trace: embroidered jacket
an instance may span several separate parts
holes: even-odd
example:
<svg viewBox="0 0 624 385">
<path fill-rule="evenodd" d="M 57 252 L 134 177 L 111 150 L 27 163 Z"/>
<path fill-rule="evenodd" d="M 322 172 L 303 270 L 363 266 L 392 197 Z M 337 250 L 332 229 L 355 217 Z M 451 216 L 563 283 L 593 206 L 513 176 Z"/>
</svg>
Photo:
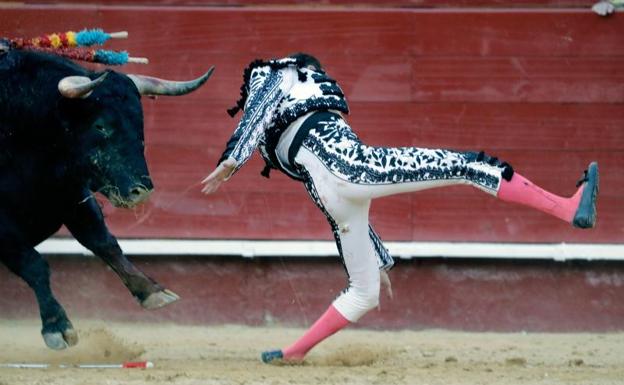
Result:
<svg viewBox="0 0 624 385">
<path fill-rule="evenodd" d="M 262 173 L 267 177 L 269 168 L 281 168 L 274 151 L 281 135 L 292 122 L 309 112 L 317 110 L 335 110 L 348 113 L 349 109 L 343 93 L 335 81 L 324 73 L 303 68 L 297 60 L 292 58 L 267 61 L 253 61 L 245 71 L 241 95 L 236 107 L 229 111 L 232 116 L 240 109 L 244 110 L 243 115 L 218 163 L 230 157 L 236 160 L 235 173 L 249 159 L 254 150 L 258 148 L 268 167 Z"/>
</svg>

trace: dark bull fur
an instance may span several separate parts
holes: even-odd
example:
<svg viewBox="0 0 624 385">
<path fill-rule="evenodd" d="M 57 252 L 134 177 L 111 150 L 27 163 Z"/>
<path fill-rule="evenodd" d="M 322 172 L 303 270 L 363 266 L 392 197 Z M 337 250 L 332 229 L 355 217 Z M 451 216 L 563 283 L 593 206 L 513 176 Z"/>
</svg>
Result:
<svg viewBox="0 0 624 385">
<path fill-rule="evenodd" d="M 88 96 L 81 98 L 64 98 L 57 88 L 60 80 L 70 76 L 83 76 L 94 79 L 103 74 L 89 71 L 67 60 L 46 54 L 14 50 L 0 51 L 0 260 L 13 272 L 25 280 L 34 291 L 39 305 L 44 339 L 49 348 L 60 349 L 76 344 L 78 338 L 63 308 L 54 297 L 49 286 L 49 263 L 33 248 L 65 225 L 77 240 L 112 267 L 132 294 L 147 309 L 157 308 L 175 301 L 178 297 L 141 272 L 124 256 L 114 236 L 108 231 L 101 211 L 92 193 L 101 191 L 116 207 L 133 207 L 148 197 L 153 188 L 144 156 L 143 114 L 138 87 L 145 91 L 133 78 L 110 70 L 105 78 Z M 208 73 L 196 85 L 196 89 L 208 78 Z M 187 87 L 184 92 L 193 91 Z"/>
</svg>

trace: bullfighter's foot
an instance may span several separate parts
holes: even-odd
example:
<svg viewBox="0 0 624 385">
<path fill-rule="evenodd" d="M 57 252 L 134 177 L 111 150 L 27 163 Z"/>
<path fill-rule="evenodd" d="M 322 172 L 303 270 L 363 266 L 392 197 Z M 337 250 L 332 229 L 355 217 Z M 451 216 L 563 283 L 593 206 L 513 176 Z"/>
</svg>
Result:
<svg viewBox="0 0 624 385">
<path fill-rule="evenodd" d="M 163 307 L 178 300 L 180 297 L 173 292 L 167 289 L 163 289 L 163 290 L 150 294 L 146 299 L 141 302 L 142 307 L 149 310 L 156 309 Z"/>
<path fill-rule="evenodd" d="M 273 350 L 271 351 L 266 351 L 261 353 L 261 359 L 263 363 L 276 363 L 281 362 L 284 358 L 282 350 Z"/>
<path fill-rule="evenodd" d="M 598 191 L 599 178 L 597 162 L 592 162 L 588 167 L 584 175 L 578 184 L 582 189 L 582 193 L 578 208 L 574 216 L 572 223 L 574 227 L 581 228 L 592 228 L 595 226 L 596 218 L 596 202 Z"/>
<path fill-rule="evenodd" d="M 295 356 L 285 357 L 283 350 L 273 350 L 269 351 L 261 352 L 261 361 L 266 364 L 287 365 L 300 365 L 304 363 L 304 356 Z"/>
<path fill-rule="evenodd" d="M 68 347 L 76 345 L 78 342 L 78 334 L 73 328 L 69 327 L 63 331 L 51 332 L 43 332 L 42 335 L 44 340 L 46 344 L 50 349 L 57 350 L 62 350 Z"/>
</svg>

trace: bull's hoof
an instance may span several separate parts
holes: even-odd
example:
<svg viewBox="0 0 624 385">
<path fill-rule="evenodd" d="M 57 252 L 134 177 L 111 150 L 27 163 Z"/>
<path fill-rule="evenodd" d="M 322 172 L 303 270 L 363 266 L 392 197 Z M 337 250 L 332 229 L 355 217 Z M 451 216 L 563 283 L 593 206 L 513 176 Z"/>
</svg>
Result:
<svg viewBox="0 0 624 385">
<path fill-rule="evenodd" d="M 62 350 L 68 347 L 76 345 L 78 342 L 78 335 L 75 330 L 70 328 L 65 330 L 64 332 L 53 332 L 43 333 L 43 338 L 46 344 L 50 349 L 57 350 Z"/>
<path fill-rule="evenodd" d="M 163 307 L 178 300 L 180 298 L 177 294 L 167 289 L 154 293 L 150 294 L 145 300 L 140 303 L 142 307 L 149 310 L 156 309 Z"/>
</svg>

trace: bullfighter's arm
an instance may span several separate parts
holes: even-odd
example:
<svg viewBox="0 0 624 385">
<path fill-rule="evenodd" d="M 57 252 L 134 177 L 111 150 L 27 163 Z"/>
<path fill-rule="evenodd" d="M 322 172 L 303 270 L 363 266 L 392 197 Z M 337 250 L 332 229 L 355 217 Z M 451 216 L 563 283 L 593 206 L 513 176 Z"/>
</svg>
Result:
<svg viewBox="0 0 624 385">
<path fill-rule="evenodd" d="M 245 104 L 244 113 L 237 127 L 228 142 L 215 170 L 201 182 L 204 184 L 203 192 L 207 194 L 214 192 L 222 182 L 226 180 L 237 171 L 250 158 L 265 130 L 271 122 L 280 100 L 284 97 L 285 91 L 289 89 L 291 81 L 291 75 L 288 69 L 278 70 L 272 70 L 267 66 L 254 69 L 251 76 L 249 96 Z"/>
</svg>

